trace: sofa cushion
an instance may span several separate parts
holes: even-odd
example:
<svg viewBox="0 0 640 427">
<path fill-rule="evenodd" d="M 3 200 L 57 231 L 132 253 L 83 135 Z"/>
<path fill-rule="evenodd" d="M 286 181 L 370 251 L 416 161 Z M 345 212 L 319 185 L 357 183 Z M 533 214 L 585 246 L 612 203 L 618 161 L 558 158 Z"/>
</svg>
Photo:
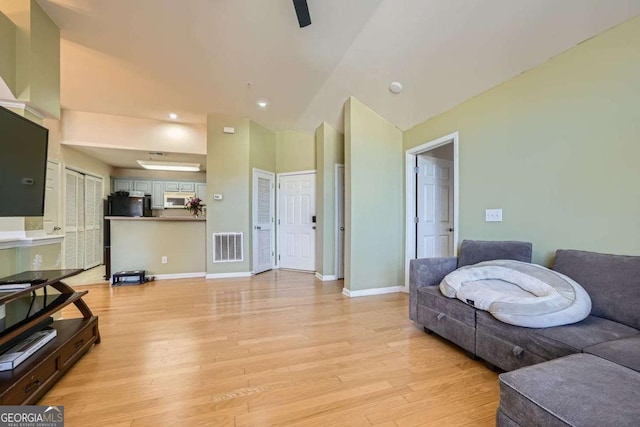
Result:
<svg viewBox="0 0 640 427">
<path fill-rule="evenodd" d="M 583 352 L 595 355 L 602 358 L 640 372 L 640 334 L 632 337 L 606 342 L 586 348 Z"/>
<path fill-rule="evenodd" d="M 500 375 L 500 409 L 507 418 L 520 425 L 565 426 L 637 426 L 640 418 L 640 373 L 592 355 L 584 354 L 576 354 L 567 357 L 528 367 Z"/>
<path fill-rule="evenodd" d="M 532 245 L 530 242 L 510 241 L 492 241 L 464 240 L 461 245 L 459 253 L 458 263 L 458 267 L 475 264 L 480 262 L 492 260 L 507 259 L 525 262 L 531 262 L 532 250 Z"/>
<path fill-rule="evenodd" d="M 592 301 L 592 308 L 591 315 L 616 321 L 640 329 L 640 310 L 638 310 L 638 301 L 640 301 L 640 256 L 633 256 L 613 255 L 573 250 L 557 250 L 554 262 L 553 269 L 570 277 L 582 285 L 590 296 Z"/>
<path fill-rule="evenodd" d="M 510 325 L 497 320 L 487 312 L 477 311 L 476 316 L 476 325 L 477 333 L 490 336 L 494 336 L 499 339 L 513 344 L 513 349 L 517 346 L 527 351 L 539 356 L 545 360 L 549 360 L 575 353 L 579 353 L 585 348 L 604 342 L 626 337 L 634 336 L 640 332 L 633 328 L 609 320 L 591 316 L 580 322 L 570 325 L 566 325 L 549 328 L 526 328 Z M 514 365 L 504 366 L 501 362 L 501 358 L 511 358 L 512 354 L 484 354 L 478 349 L 477 355 L 504 369 L 508 369 Z"/>
</svg>

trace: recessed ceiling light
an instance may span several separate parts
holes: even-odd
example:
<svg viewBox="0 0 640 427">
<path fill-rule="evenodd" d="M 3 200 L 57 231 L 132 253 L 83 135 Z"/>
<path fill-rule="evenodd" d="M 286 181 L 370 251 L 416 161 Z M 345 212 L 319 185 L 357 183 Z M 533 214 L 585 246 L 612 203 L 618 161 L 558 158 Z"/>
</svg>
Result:
<svg viewBox="0 0 640 427">
<path fill-rule="evenodd" d="M 196 172 L 200 171 L 200 165 L 197 163 L 166 162 L 158 161 L 151 161 L 137 160 L 138 164 L 145 169 L 151 170 L 174 171 L 185 171 Z"/>
<path fill-rule="evenodd" d="M 257 100 L 256 104 L 259 109 L 263 109 L 263 110 L 268 108 L 270 104 L 269 100 L 265 98 L 262 98 Z"/>
<path fill-rule="evenodd" d="M 169 113 L 169 115 L 168 115 L 170 119 L 175 120 L 179 117 L 178 116 L 176 113 Z"/>
<path fill-rule="evenodd" d="M 402 83 L 395 81 L 390 84 L 389 89 L 392 93 L 396 94 L 400 93 L 403 89 Z"/>
</svg>

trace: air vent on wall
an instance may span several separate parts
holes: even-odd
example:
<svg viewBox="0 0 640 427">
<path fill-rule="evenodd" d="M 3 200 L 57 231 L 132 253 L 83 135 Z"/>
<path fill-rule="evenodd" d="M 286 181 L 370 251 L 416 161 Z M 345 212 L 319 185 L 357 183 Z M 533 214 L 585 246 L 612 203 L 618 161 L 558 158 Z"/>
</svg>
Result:
<svg viewBox="0 0 640 427">
<path fill-rule="evenodd" d="M 213 262 L 234 262 L 243 261 L 243 232 L 234 232 L 232 233 L 213 233 L 214 253 Z"/>
</svg>

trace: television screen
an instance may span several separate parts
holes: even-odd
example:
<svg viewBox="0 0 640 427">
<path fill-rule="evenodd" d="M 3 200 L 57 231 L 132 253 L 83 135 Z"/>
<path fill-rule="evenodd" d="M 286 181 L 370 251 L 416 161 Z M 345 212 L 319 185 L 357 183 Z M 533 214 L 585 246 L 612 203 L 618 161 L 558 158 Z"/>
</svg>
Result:
<svg viewBox="0 0 640 427">
<path fill-rule="evenodd" d="M 46 181 L 48 133 L 47 129 L 3 107 L 0 107 L 0 217 L 44 216 L 44 199 Z"/>
</svg>

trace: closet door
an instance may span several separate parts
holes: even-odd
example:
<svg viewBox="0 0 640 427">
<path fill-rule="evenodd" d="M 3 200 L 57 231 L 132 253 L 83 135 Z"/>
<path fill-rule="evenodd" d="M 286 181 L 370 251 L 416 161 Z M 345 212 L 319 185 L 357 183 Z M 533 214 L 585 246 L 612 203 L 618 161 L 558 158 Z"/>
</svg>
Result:
<svg viewBox="0 0 640 427">
<path fill-rule="evenodd" d="M 85 230 L 84 249 L 84 268 L 86 269 L 94 267 L 102 263 L 102 258 L 102 179 L 88 175 L 85 176 L 84 207 Z"/>
<path fill-rule="evenodd" d="M 65 168 L 65 229 L 64 252 L 64 268 L 79 268 L 80 264 L 79 255 L 79 233 L 80 225 L 78 219 L 79 202 L 78 195 L 81 175 L 74 171 Z"/>
</svg>

